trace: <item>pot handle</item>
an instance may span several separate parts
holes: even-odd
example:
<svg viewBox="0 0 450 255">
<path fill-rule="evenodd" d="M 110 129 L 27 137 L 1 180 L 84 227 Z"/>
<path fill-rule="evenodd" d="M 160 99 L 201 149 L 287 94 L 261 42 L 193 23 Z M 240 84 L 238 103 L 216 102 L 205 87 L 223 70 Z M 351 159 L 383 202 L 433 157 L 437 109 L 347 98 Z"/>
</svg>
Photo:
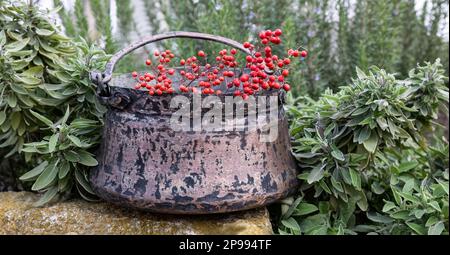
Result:
<svg viewBox="0 0 450 255">
<path fill-rule="evenodd" d="M 240 50 L 246 54 L 250 54 L 250 51 L 243 47 L 244 46 L 240 43 L 231 39 L 219 36 L 208 34 L 195 32 L 174 31 L 145 37 L 141 40 L 131 44 L 127 47 L 114 54 L 108 63 L 106 64 L 105 71 L 103 72 L 94 71 L 90 72 L 90 77 L 93 82 L 97 85 L 97 93 L 100 95 L 109 96 L 109 88 L 108 83 L 111 79 L 114 68 L 118 61 L 126 55 L 135 50 L 147 44 L 171 38 L 186 38 L 199 39 L 213 41 L 222 43 L 233 47 Z"/>
</svg>

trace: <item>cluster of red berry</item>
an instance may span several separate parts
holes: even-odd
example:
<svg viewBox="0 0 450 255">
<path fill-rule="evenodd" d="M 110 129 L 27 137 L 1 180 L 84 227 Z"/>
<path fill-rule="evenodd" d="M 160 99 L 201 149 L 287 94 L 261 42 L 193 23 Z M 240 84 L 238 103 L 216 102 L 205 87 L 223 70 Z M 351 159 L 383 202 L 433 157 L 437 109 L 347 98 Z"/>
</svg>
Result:
<svg viewBox="0 0 450 255">
<path fill-rule="evenodd" d="M 196 56 L 192 56 L 186 59 L 181 59 L 179 63 L 181 67 L 178 71 L 181 77 L 179 91 L 183 93 L 201 93 L 207 95 L 215 94 L 219 96 L 222 92 L 220 85 L 226 85 L 227 90 L 233 89 L 233 96 L 241 96 L 244 100 L 261 89 L 265 90 L 272 89 L 289 91 L 292 87 L 285 81 L 289 74 L 288 66 L 291 62 L 291 58 L 299 57 L 306 58 L 308 53 L 305 50 L 289 49 L 286 57 L 280 57 L 272 53 L 272 48 L 270 44 L 280 45 L 282 32 L 279 28 L 274 31 L 268 30 L 260 32 L 259 35 L 261 46 L 257 47 L 249 42 L 244 42 L 243 46 L 251 52 L 245 57 L 246 62 L 245 67 L 251 70 L 248 74 L 239 68 L 235 55 L 238 53 L 236 49 L 229 50 L 225 49 L 221 50 L 215 58 L 215 64 L 207 63 L 207 54 L 203 51 L 199 51 Z M 169 49 L 161 53 L 155 50 L 154 55 L 158 59 L 159 63 L 155 67 L 150 59 L 146 60 L 146 65 L 150 67 L 151 71 L 141 75 L 136 72 L 131 73 L 137 82 L 135 89 L 146 88 L 150 95 L 161 95 L 165 93 L 170 94 L 175 93 L 170 76 L 174 75 L 175 69 L 168 68 L 170 63 L 175 56 Z"/>
</svg>

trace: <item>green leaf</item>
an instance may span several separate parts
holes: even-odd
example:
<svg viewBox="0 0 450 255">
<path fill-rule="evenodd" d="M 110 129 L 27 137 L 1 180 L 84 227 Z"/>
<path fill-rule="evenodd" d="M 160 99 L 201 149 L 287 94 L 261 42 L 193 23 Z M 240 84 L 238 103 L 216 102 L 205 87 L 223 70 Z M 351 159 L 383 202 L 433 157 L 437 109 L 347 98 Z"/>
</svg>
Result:
<svg viewBox="0 0 450 255">
<path fill-rule="evenodd" d="M 324 175 L 324 169 L 325 165 L 321 166 L 315 166 L 309 174 L 307 180 L 308 184 L 310 184 L 318 181 L 322 179 Z"/>
<path fill-rule="evenodd" d="M 54 160 L 46 167 L 42 173 L 37 179 L 33 185 L 31 189 L 35 191 L 41 190 L 47 187 L 56 179 L 58 172 L 57 166 L 59 161 L 59 157 L 58 159 Z"/>
<path fill-rule="evenodd" d="M 19 127 L 22 117 L 21 118 L 21 113 L 19 112 L 13 112 L 11 115 L 11 126 L 15 131 Z"/>
<path fill-rule="evenodd" d="M 53 125 L 53 122 L 47 118 L 42 115 L 38 113 L 33 111 L 34 110 L 30 110 L 30 113 L 45 124 L 50 127 Z"/>
<path fill-rule="evenodd" d="M 13 84 L 10 84 L 11 89 L 18 94 L 24 95 L 28 95 L 28 91 L 22 86 L 12 83 Z"/>
<path fill-rule="evenodd" d="M 352 184 L 357 190 L 361 190 L 361 178 L 359 172 L 351 168 L 349 168 L 350 175 L 352 183 Z"/>
<path fill-rule="evenodd" d="M 388 125 L 386 119 L 382 117 L 378 117 L 376 120 L 377 123 L 380 128 L 384 131 L 388 129 Z"/>
<path fill-rule="evenodd" d="M 402 211 L 398 211 L 390 214 L 390 217 L 394 219 L 401 220 L 405 220 L 405 221 L 409 219 L 410 219 L 410 211 L 408 210 L 400 210 Z"/>
<path fill-rule="evenodd" d="M 295 231 L 300 232 L 300 227 L 296 220 L 293 218 L 289 218 L 285 220 L 283 220 L 281 221 L 282 225 L 283 225 L 289 229 L 291 229 Z"/>
<path fill-rule="evenodd" d="M 34 205 L 34 206 L 39 207 L 44 205 L 51 201 L 58 193 L 58 187 L 55 185 L 48 189 L 45 193 Z"/>
<path fill-rule="evenodd" d="M 341 183 L 335 180 L 335 179 L 332 175 L 331 178 L 330 177 L 332 185 L 336 190 L 340 192 L 344 192 L 344 190 Z"/>
<path fill-rule="evenodd" d="M 79 163 L 88 166 L 97 166 L 98 164 L 97 160 L 89 153 L 85 151 L 81 150 L 79 152 L 78 150 L 78 155 L 80 158 Z"/>
<path fill-rule="evenodd" d="M 362 80 L 368 77 L 366 75 L 359 67 L 356 67 L 356 72 L 358 79 Z"/>
<path fill-rule="evenodd" d="M 427 227 L 429 227 L 437 223 L 440 220 L 436 217 L 434 216 L 430 216 L 432 217 L 429 217 L 425 225 Z"/>
<path fill-rule="evenodd" d="M 71 162 L 78 162 L 80 161 L 80 157 L 77 152 L 71 151 L 65 151 L 64 154 L 65 159 Z"/>
<path fill-rule="evenodd" d="M 432 201 L 427 204 L 429 205 L 437 211 L 439 212 L 441 211 L 441 207 L 440 207 L 438 202 L 436 201 Z"/>
<path fill-rule="evenodd" d="M 398 167 L 399 174 L 400 173 L 407 172 L 412 169 L 416 168 L 419 164 L 417 161 L 409 161 L 405 162 L 402 162 Z"/>
<path fill-rule="evenodd" d="M 352 112 L 351 116 L 357 116 L 362 114 L 366 112 L 371 108 L 369 107 L 360 107 L 362 108 L 357 108 L 356 110 Z"/>
<path fill-rule="evenodd" d="M 66 124 L 67 121 L 69 117 L 70 113 L 69 104 L 66 109 L 66 111 L 63 117 L 61 122 L 62 124 Z"/>
<path fill-rule="evenodd" d="M 45 29 L 36 27 L 36 33 L 41 36 L 49 36 L 55 33 L 55 31 Z"/>
<path fill-rule="evenodd" d="M 449 194 L 449 184 L 448 182 L 446 183 L 442 181 L 438 180 L 436 180 L 448 196 Z M 1 120 L 0 122 L 1 124 Z"/>
<path fill-rule="evenodd" d="M 385 189 L 377 182 L 375 182 L 371 184 L 371 188 L 372 192 L 373 192 L 378 195 L 379 195 L 385 192 Z"/>
<path fill-rule="evenodd" d="M 60 180 L 65 178 L 70 171 L 70 163 L 67 161 L 63 161 L 61 164 L 58 174 L 58 177 Z"/>
<path fill-rule="evenodd" d="M 75 172 L 75 177 L 77 181 L 83 188 L 83 189 L 91 194 L 95 194 L 92 189 L 90 185 L 86 179 L 86 178 L 81 171 L 82 170 L 76 169 Z"/>
<path fill-rule="evenodd" d="M 382 215 L 376 212 L 367 212 L 367 218 L 372 221 L 374 222 L 388 224 L 393 222 L 394 220 L 391 218 L 387 216 Z"/>
<path fill-rule="evenodd" d="M 406 225 L 416 232 L 417 234 L 421 235 L 425 235 L 427 232 L 425 227 L 421 225 L 411 222 L 406 222 Z"/>
<path fill-rule="evenodd" d="M 296 199 L 295 200 L 289 207 L 288 209 L 282 216 L 283 219 L 286 219 L 290 217 L 297 207 L 302 200 L 304 198 L 301 196 Z"/>
<path fill-rule="evenodd" d="M 379 139 L 377 133 L 375 132 L 371 132 L 370 138 L 363 142 L 363 144 L 366 150 L 371 153 L 375 153 L 376 147 L 377 149 L 378 139 Z"/>
<path fill-rule="evenodd" d="M 429 227 L 428 231 L 428 235 L 442 235 L 440 234 L 444 231 L 445 227 L 444 223 L 441 221 L 435 224 L 430 227 Z"/>
<path fill-rule="evenodd" d="M 295 216 L 300 216 L 305 215 L 318 211 L 318 210 L 317 206 L 314 205 L 309 203 L 304 202 L 300 203 L 294 213 Z"/>
<path fill-rule="evenodd" d="M 30 39 L 31 38 L 26 38 L 12 43 L 10 43 L 5 46 L 5 50 L 9 52 L 16 52 L 21 50 L 29 43 Z"/>
<path fill-rule="evenodd" d="M 7 40 L 6 37 L 4 30 L 0 30 L 0 48 L 2 48 L 1 46 L 5 45 Z"/>
<path fill-rule="evenodd" d="M 36 179 L 43 171 L 48 165 L 48 161 L 44 161 L 39 164 L 39 165 L 35 167 L 31 170 L 19 177 L 20 180 L 23 181 L 30 181 Z"/>
<path fill-rule="evenodd" d="M 17 97 L 13 94 L 15 93 L 12 93 L 8 95 L 7 100 L 8 105 L 12 108 L 15 108 L 17 104 Z"/>
<path fill-rule="evenodd" d="M 6 118 L 6 113 L 3 111 L 1 111 L 0 114 L 0 126 L 5 122 Z"/>
<path fill-rule="evenodd" d="M 70 139 L 70 141 L 78 147 L 82 147 L 82 144 L 79 138 L 72 135 L 70 135 L 66 136 Z"/>
<path fill-rule="evenodd" d="M 397 207 L 393 202 L 389 201 L 387 201 L 383 207 L 382 210 L 382 212 L 386 213 L 387 212 L 388 212 Z"/>
<path fill-rule="evenodd" d="M 54 134 L 50 137 L 49 142 L 49 153 L 51 153 L 55 150 L 59 137 L 60 133 L 55 133 L 57 134 Z"/>
<path fill-rule="evenodd" d="M 370 135 L 371 135 L 371 131 L 369 127 L 367 126 L 365 126 L 362 130 L 361 128 L 360 134 L 359 132 L 358 138 L 357 140 L 359 144 L 363 143 L 364 142 L 368 139 L 369 139 Z"/>
<path fill-rule="evenodd" d="M 340 161 L 345 161 L 345 157 L 343 153 L 335 146 L 333 144 L 332 148 L 331 155 L 336 159 Z"/>
</svg>

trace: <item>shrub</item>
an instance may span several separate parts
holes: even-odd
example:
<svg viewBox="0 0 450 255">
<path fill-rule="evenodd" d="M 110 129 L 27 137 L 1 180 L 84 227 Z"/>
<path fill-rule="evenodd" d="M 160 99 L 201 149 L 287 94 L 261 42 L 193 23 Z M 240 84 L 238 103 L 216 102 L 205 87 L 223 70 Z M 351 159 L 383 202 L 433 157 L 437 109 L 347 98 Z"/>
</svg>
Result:
<svg viewBox="0 0 450 255">
<path fill-rule="evenodd" d="M 434 146 L 429 146 L 423 134 L 433 129 L 432 122 L 437 116 L 436 112 L 439 106 L 448 101 L 448 90 L 440 60 L 432 64 L 428 63 L 411 71 L 407 80 L 400 80 L 382 70 L 374 68 L 367 75 L 357 68 L 357 78 L 348 86 L 343 87 L 335 94 L 327 90 L 316 103 L 308 98 L 299 98 L 289 109 L 291 120 L 291 134 L 293 138 L 293 153 L 302 171 L 298 177 L 302 182 L 297 197 L 285 200 L 282 206 L 280 233 L 307 234 L 351 234 L 364 232 L 386 234 L 404 234 L 408 233 L 427 234 L 435 234 L 448 233 L 448 142 L 439 142 Z"/>
<path fill-rule="evenodd" d="M 86 198 L 92 197 L 92 193 L 86 179 L 86 167 L 98 164 L 92 156 L 100 138 L 99 131 L 105 109 L 98 101 L 95 95 L 95 87 L 89 81 L 89 70 L 103 68 L 107 56 L 101 51 L 83 41 L 77 42 L 64 36 L 49 18 L 49 13 L 40 10 L 29 4 L 4 4 L 0 6 L 0 86 L 0 147 L 3 161 L 10 157 L 19 155 L 23 163 L 34 168 L 19 178 L 24 181 L 33 181 L 32 190 L 46 192 L 37 205 L 44 204 L 57 196 L 61 197 L 70 194 L 74 185 L 81 195 Z"/>
</svg>

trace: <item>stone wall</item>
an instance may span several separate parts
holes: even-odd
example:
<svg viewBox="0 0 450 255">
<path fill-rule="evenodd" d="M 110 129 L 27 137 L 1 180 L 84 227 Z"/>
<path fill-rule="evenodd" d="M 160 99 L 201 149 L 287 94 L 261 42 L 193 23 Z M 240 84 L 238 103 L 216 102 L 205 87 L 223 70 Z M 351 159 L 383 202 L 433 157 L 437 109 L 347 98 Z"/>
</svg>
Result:
<svg viewBox="0 0 450 255">
<path fill-rule="evenodd" d="M 272 234 L 268 213 L 266 208 L 229 214 L 194 216 L 166 215 L 153 214 L 119 207 L 104 202 L 92 203 L 77 199 L 54 204 L 50 206 L 38 208 L 32 206 L 40 196 L 30 192 L 0 192 L 0 234 L 114 234 L 137 235 L 170 234 L 193 234 L 197 235 L 206 234 Z"/>
</svg>

